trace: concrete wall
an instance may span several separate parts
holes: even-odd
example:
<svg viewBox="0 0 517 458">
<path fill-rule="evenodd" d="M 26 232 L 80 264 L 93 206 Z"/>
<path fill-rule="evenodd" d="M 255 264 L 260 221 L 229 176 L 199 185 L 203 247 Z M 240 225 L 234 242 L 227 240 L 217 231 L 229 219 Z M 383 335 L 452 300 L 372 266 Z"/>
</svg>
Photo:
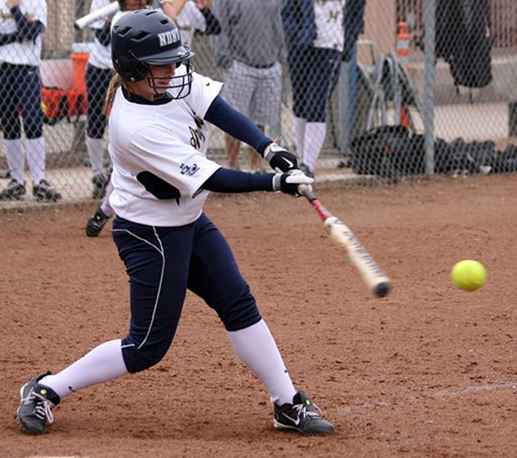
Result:
<svg viewBox="0 0 517 458">
<path fill-rule="evenodd" d="M 396 29 L 396 15 L 395 0 L 367 0 L 366 4 L 365 27 L 365 32 L 362 38 L 373 43 L 376 53 L 385 54 L 395 49 Z M 370 59 L 370 50 L 360 46 L 359 51 L 359 60 L 364 63 L 369 63 Z"/>
</svg>

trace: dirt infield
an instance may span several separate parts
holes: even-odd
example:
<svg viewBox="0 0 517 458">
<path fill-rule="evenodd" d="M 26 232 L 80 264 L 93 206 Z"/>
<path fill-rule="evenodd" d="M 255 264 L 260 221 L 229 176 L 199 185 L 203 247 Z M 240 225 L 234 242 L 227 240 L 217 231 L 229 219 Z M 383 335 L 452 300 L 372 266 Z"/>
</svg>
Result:
<svg viewBox="0 0 517 458">
<path fill-rule="evenodd" d="M 267 194 L 211 198 L 206 210 L 229 240 L 297 385 L 308 391 L 338 428 L 337 435 L 325 438 L 303 438 L 273 430 L 267 393 L 234 356 L 227 336 L 214 313 L 192 295 L 188 298 L 175 342 L 163 362 L 148 371 L 78 393 L 65 400 L 55 411 L 56 421 L 50 434 L 38 438 L 21 435 L 14 421 L 19 385 L 29 377 L 49 369 L 55 371 L 103 341 L 124 336 L 128 320 L 127 279 L 107 230 L 98 240 L 83 237 L 83 225 L 90 208 L 74 208 L 0 215 L 1 252 L 0 315 L 5 330 L 0 336 L 1 387 L 0 394 L 0 457 L 55 456 L 109 457 L 209 457 L 334 456 L 338 457 L 433 456 L 515 456 L 517 444 L 517 311 L 514 288 L 517 269 L 517 186 L 515 177 L 485 177 L 466 179 L 443 179 L 416 185 L 369 189 L 325 190 L 320 198 L 335 214 L 343 216 L 394 281 L 394 294 L 383 300 L 371 298 L 356 274 L 324 234 L 316 216 L 303 200 Z M 479 258 L 487 267 L 489 276 L 487 286 L 474 294 L 454 290 L 448 279 L 452 264 L 462 258 Z"/>
</svg>

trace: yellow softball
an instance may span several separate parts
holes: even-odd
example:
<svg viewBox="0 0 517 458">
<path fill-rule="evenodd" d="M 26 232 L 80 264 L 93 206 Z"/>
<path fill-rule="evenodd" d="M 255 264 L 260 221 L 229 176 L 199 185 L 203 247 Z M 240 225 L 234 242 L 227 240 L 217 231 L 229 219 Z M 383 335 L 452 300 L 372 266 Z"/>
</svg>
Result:
<svg viewBox="0 0 517 458">
<path fill-rule="evenodd" d="M 451 272 L 451 279 L 454 285 L 459 288 L 466 291 L 474 291 L 482 287 L 485 283 L 487 274 L 484 266 L 480 262 L 473 260 L 462 260 L 455 264 Z"/>
</svg>

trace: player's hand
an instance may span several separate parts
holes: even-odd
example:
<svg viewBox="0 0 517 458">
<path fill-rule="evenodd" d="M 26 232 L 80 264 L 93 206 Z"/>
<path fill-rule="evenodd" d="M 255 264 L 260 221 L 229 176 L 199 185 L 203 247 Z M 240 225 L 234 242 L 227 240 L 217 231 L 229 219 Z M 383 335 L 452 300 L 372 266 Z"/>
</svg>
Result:
<svg viewBox="0 0 517 458">
<path fill-rule="evenodd" d="M 264 150 L 264 157 L 269 163 L 272 169 L 278 172 L 286 172 L 294 169 L 298 169 L 298 162 L 297 157 L 286 149 L 274 142 L 273 142 Z"/>
<path fill-rule="evenodd" d="M 7 7 L 10 9 L 14 7 L 19 6 L 20 2 L 20 0 L 6 0 L 5 2 Z"/>
<path fill-rule="evenodd" d="M 280 191 L 287 194 L 299 197 L 301 194 L 298 187 L 301 185 L 311 185 L 314 181 L 314 179 L 305 175 L 301 170 L 297 169 L 292 169 L 285 173 L 278 173 L 273 176 L 273 191 Z"/>
</svg>

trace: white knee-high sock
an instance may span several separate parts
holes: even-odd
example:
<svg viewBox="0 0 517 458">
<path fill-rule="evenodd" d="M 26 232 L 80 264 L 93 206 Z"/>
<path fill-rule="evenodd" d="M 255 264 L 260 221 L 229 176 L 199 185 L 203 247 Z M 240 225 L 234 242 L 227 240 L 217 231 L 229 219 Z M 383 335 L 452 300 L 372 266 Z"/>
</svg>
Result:
<svg viewBox="0 0 517 458">
<path fill-rule="evenodd" d="M 102 139 L 92 138 L 87 135 L 85 141 L 88 155 L 91 162 L 92 171 L 94 175 L 102 174 L 103 172 L 102 161 L 104 144 Z"/>
<path fill-rule="evenodd" d="M 296 391 L 277 347 L 274 339 L 266 323 L 262 320 L 257 323 L 247 328 L 237 331 L 228 332 L 235 350 L 240 358 L 255 374 L 265 385 L 273 401 L 279 404 L 291 403 Z"/>
<path fill-rule="evenodd" d="M 296 149 L 296 153 L 301 160 L 304 156 L 304 147 L 305 135 L 306 121 L 302 118 L 294 117 L 294 141 Z"/>
<path fill-rule="evenodd" d="M 25 157 L 22 141 L 21 139 L 12 139 L 14 140 L 5 139 L 4 141 L 6 152 L 6 156 L 10 172 L 12 177 L 19 183 L 24 183 L 25 179 L 24 180 Z"/>
<path fill-rule="evenodd" d="M 26 139 L 26 146 L 27 160 L 29 168 L 30 169 L 33 181 L 33 184 L 38 184 L 41 180 L 45 178 L 45 163 L 46 159 L 45 144 L 44 136 L 32 139 Z"/>
<path fill-rule="evenodd" d="M 303 162 L 309 167 L 311 171 L 315 170 L 317 160 L 325 140 L 326 130 L 326 123 L 314 122 L 308 122 L 305 129 L 304 150 Z"/>
<path fill-rule="evenodd" d="M 103 343 L 72 364 L 55 375 L 50 375 L 43 378 L 38 382 L 51 388 L 62 398 L 80 389 L 96 384 L 112 380 L 121 376 L 128 372 L 123 359 L 121 347 L 121 340 L 117 339 Z"/>
</svg>

